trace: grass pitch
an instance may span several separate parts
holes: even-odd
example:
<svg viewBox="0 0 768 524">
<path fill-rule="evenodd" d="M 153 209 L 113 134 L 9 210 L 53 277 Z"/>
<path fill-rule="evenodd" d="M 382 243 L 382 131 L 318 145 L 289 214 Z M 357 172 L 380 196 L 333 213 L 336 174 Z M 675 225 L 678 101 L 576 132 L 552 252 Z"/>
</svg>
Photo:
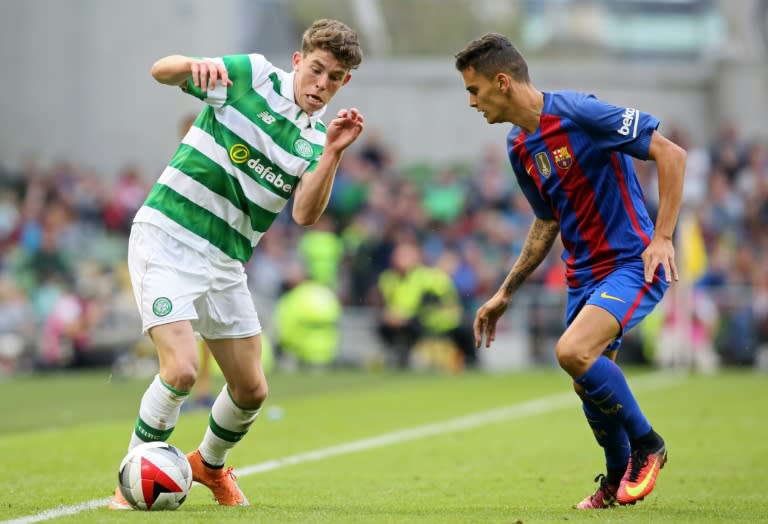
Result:
<svg viewBox="0 0 768 524">
<path fill-rule="evenodd" d="M 747 372 L 728 372 L 715 376 L 669 376 L 638 369 L 630 373 L 630 382 L 647 416 L 669 444 L 669 462 L 660 475 L 656 490 L 643 502 L 606 511 L 580 512 L 569 508 L 597 487 L 591 480 L 603 467 L 602 451 L 596 446 L 566 374 L 550 369 L 511 374 L 465 374 L 459 376 L 338 372 L 322 374 L 272 376 L 269 401 L 246 439 L 229 456 L 240 474 L 239 483 L 253 505 L 247 508 L 222 508 L 212 502 L 206 488 L 195 487 L 181 509 L 171 513 L 110 512 L 104 507 L 115 486 L 117 466 L 123 456 L 141 395 L 149 380 L 110 380 L 109 371 L 26 377 L 0 383 L 0 458 L 0 522 L 164 522 L 437 523 L 651 522 L 655 523 L 768 522 L 768 422 L 765 418 L 768 376 Z M 197 446 L 206 425 L 207 412 L 184 412 L 170 442 L 187 451 Z"/>
</svg>

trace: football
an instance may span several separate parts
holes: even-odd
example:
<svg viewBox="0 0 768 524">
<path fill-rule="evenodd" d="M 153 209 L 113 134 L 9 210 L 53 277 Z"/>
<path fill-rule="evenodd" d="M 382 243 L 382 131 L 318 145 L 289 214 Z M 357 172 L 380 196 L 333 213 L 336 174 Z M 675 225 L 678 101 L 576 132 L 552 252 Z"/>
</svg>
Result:
<svg viewBox="0 0 768 524">
<path fill-rule="evenodd" d="M 184 453 L 177 448 L 165 442 L 149 442 L 140 445 L 131 450 L 121 462 L 118 473 L 118 481 L 121 492 L 135 510 L 176 510 L 185 500 L 192 484 L 192 474 L 191 467 Z"/>
</svg>

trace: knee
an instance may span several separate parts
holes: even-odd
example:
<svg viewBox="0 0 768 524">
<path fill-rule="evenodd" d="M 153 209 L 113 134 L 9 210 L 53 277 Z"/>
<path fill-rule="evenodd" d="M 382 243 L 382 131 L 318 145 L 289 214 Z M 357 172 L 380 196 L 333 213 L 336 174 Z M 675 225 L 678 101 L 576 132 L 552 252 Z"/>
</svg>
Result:
<svg viewBox="0 0 768 524">
<path fill-rule="evenodd" d="M 240 407 L 244 409 L 259 409 L 268 396 L 268 385 L 265 379 L 263 379 L 251 384 L 228 385 L 230 393 L 234 402 Z"/>
<path fill-rule="evenodd" d="M 573 382 L 573 387 L 576 394 L 580 397 L 582 401 L 588 401 L 589 399 L 586 392 L 585 388 L 579 384 L 575 382 Z"/>
<path fill-rule="evenodd" d="M 150 331 L 150 336 L 158 350 L 158 355 L 160 371 L 160 376 L 165 383 L 179 391 L 190 391 L 195 384 L 197 376 L 197 367 L 198 349 L 189 326 L 183 323 L 172 323 L 154 327 Z"/>
<path fill-rule="evenodd" d="M 589 369 L 590 359 L 589 353 L 577 345 L 570 343 L 566 338 L 561 338 L 555 346 L 556 357 L 561 368 L 567 372 L 572 378 L 577 378 L 585 373 Z"/>
<path fill-rule="evenodd" d="M 196 382 L 197 373 L 196 366 L 191 362 L 176 362 L 173 366 L 167 367 L 161 371 L 160 375 L 162 379 L 166 384 L 179 391 L 190 391 Z"/>
</svg>

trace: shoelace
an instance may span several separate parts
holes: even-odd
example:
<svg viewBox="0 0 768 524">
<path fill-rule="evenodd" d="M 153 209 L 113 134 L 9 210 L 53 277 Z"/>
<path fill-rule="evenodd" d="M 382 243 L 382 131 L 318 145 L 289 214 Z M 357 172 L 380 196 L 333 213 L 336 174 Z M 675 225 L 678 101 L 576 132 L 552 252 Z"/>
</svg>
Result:
<svg viewBox="0 0 768 524">
<path fill-rule="evenodd" d="M 641 450 L 633 450 L 631 453 L 631 459 L 629 481 L 636 482 L 642 469 L 647 465 L 649 458 L 650 454 Z"/>
<path fill-rule="evenodd" d="M 599 486 L 595 493 L 591 497 L 592 500 L 597 500 L 600 495 L 602 495 L 602 500 L 598 501 L 604 505 L 609 506 L 613 505 L 615 502 L 615 493 L 608 487 L 607 478 L 604 474 L 601 473 L 596 476 L 594 480 L 595 482 L 599 482 Z"/>
<path fill-rule="evenodd" d="M 224 482 L 229 476 L 232 480 L 236 480 L 236 477 L 233 471 L 233 467 L 231 465 L 225 469 L 219 471 L 222 471 L 221 475 L 215 476 L 213 480 L 218 484 Z"/>
<path fill-rule="evenodd" d="M 229 466 L 224 472 L 219 482 L 223 482 L 228 476 L 231 480 L 236 481 L 237 479 L 236 475 L 234 474 L 233 467 Z M 238 496 L 239 496 L 238 489 L 229 484 L 227 487 L 229 492 Z"/>
<path fill-rule="evenodd" d="M 603 491 L 611 495 L 611 491 L 608 489 L 607 484 L 607 477 L 603 474 L 601 473 L 596 476 L 594 480 L 595 482 L 599 482 L 599 486 L 597 491 Z"/>
<path fill-rule="evenodd" d="M 229 466 L 223 471 L 221 476 L 220 476 L 214 480 L 215 483 L 218 488 L 225 488 L 228 493 L 237 497 L 239 497 L 238 489 L 230 484 L 228 484 L 225 482 L 228 476 L 234 481 L 238 480 L 233 470 L 233 466 Z M 217 500 L 215 495 L 212 500 Z"/>
<path fill-rule="evenodd" d="M 603 473 L 600 473 L 594 478 L 594 482 L 599 482 L 600 484 L 599 488 L 602 488 L 606 482 L 607 481 L 606 477 Z"/>
</svg>

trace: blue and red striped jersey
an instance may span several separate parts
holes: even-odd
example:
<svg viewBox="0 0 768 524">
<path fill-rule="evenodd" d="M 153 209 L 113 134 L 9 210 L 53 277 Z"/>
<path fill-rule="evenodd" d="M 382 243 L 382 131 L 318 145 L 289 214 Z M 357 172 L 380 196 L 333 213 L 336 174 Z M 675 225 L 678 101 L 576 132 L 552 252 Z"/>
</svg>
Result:
<svg viewBox="0 0 768 524">
<path fill-rule="evenodd" d="M 559 220 L 564 251 L 563 257 L 568 285 L 575 288 L 586 282 L 601 279 L 619 265 L 640 261 L 640 256 L 652 238 L 654 227 L 645 206 L 644 197 L 630 156 L 646 161 L 653 131 L 660 125 L 656 117 L 633 108 L 610 105 L 589 94 L 564 91 L 545 93 L 539 128 L 530 135 L 515 126 L 508 135 L 508 154 L 519 184 L 538 218 Z"/>
</svg>

